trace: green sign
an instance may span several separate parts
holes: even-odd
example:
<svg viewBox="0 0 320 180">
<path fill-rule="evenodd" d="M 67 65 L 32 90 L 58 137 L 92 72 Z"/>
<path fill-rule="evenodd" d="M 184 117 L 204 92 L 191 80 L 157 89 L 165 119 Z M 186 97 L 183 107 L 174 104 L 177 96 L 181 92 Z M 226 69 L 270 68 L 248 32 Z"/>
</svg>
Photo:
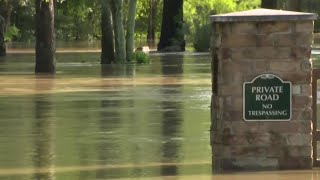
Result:
<svg viewBox="0 0 320 180">
<path fill-rule="evenodd" d="M 270 74 L 262 74 L 253 79 L 251 82 L 245 82 L 243 85 L 243 116 L 244 120 L 249 121 L 290 121 L 292 114 L 292 99 L 291 82 L 284 81 L 276 75 Z"/>
</svg>

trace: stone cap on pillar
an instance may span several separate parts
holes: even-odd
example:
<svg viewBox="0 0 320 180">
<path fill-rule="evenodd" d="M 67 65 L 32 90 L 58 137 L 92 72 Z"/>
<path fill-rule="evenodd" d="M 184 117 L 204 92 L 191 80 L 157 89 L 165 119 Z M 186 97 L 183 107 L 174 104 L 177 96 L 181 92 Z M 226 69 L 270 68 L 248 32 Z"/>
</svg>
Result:
<svg viewBox="0 0 320 180">
<path fill-rule="evenodd" d="M 239 12 L 230 13 L 218 15 L 214 15 L 210 16 L 210 21 L 213 22 L 243 22 L 247 21 L 256 22 L 277 21 L 292 21 L 315 20 L 318 18 L 317 14 L 311 13 L 298 12 L 290 11 L 279 10 L 267 9 L 253 9 L 255 10 L 251 10 Z"/>
</svg>

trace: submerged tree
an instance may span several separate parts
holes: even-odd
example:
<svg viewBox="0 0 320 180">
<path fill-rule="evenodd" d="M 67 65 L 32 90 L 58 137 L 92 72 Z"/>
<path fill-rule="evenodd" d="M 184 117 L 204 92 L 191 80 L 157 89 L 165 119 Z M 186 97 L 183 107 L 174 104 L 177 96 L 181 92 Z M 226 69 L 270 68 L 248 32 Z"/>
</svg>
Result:
<svg viewBox="0 0 320 180">
<path fill-rule="evenodd" d="M 6 48 L 4 39 L 5 27 L 5 22 L 4 18 L 0 15 L 0 57 L 2 56 L 6 56 Z"/>
<path fill-rule="evenodd" d="M 35 29 L 36 39 L 36 62 L 35 73 L 55 73 L 55 40 L 54 17 L 54 5 L 53 0 L 35 0 L 36 15 L 35 16 L 36 25 Z"/>
<path fill-rule="evenodd" d="M 131 61 L 131 56 L 133 52 L 134 46 L 134 38 L 135 20 L 137 0 L 129 0 L 128 8 L 128 17 L 124 16 L 124 0 L 106 0 L 102 2 L 102 19 L 101 23 L 102 33 L 102 47 L 101 64 L 109 64 L 113 62 L 116 63 L 123 63 Z M 115 45 L 115 59 L 112 54 L 113 48 L 113 41 Z M 125 31 L 123 22 L 127 19 L 126 30 Z M 108 57 L 110 60 L 106 60 Z M 126 36 L 124 35 L 126 31 Z"/>
<path fill-rule="evenodd" d="M 184 38 L 183 21 L 183 0 L 164 0 L 163 3 L 163 14 L 162 25 L 161 30 L 160 41 L 158 45 L 158 50 L 161 51 L 185 51 L 185 42 Z"/>
<path fill-rule="evenodd" d="M 112 23 L 110 3 L 110 0 L 102 0 L 101 22 L 101 31 L 102 35 L 101 40 L 101 51 L 102 49 L 101 56 L 101 64 L 110 64 L 115 61 L 114 47 L 114 43 L 113 39 L 114 39 Z"/>
<path fill-rule="evenodd" d="M 123 20 L 124 16 L 123 15 L 123 0 L 111 0 L 111 4 L 112 16 L 114 26 L 115 42 L 115 46 L 116 58 L 117 62 L 121 63 L 125 63 L 126 61 L 126 48 L 125 33 L 123 24 Z"/>
<path fill-rule="evenodd" d="M 126 38 L 126 54 L 127 62 L 130 62 L 132 59 L 132 53 L 134 50 L 134 36 L 135 24 L 135 20 L 136 10 L 137 0 L 129 0 L 128 13 L 127 25 Z"/>
</svg>

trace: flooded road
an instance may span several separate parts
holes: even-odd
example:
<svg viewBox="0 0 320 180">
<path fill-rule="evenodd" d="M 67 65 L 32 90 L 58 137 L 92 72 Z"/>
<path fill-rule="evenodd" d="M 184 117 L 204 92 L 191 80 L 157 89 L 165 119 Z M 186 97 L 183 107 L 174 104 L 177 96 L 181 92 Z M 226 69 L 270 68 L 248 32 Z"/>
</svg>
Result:
<svg viewBox="0 0 320 180">
<path fill-rule="evenodd" d="M 208 180 L 215 179 L 222 180 L 235 179 L 239 180 L 274 179 L 295 179 L 314 180 L 320 178 L 320 174 L 317 169 L 308 171 L 282 171 L 249 173 L 211 174 L 211 149 L 209 141 L 211 89 L 210 54 L 151 54 L 152 64 L 148 65 L 116 65 L 100 66 L 99 61 L 100 53 L 92 52 L 89 53 L 57 53 L 57 74 L 53 77 L 34 75 L 34 54 L 30 53 L 9 54 L 6 58 L 0 59 L 0 180 L 23 180 L 91 180 L 114 179 L 131 180 L 135 179 L 148 180 Z"/>
<path fill-rule="evenodd" d="M 33 72 L 34 64 L 34 54 L 10 54 L 1 61 L 0 74 L 0 179 L 66 179 L 70 180 L 81 179 L 111 179 L 153 177 L 188 175 L 211 175 L 211 150 L 209 142 L 211 83 L 210 66 L 210 58 L 208 54 L 194 54 L 190 56 L 178 55 L 152 55 L 152 64 L 140 66 L 128 65 L 113 65 L 101 67 L 99 63 L 99 53 L 84 53 L 78 54 L 65 53 L 57 55 L 57 73 L 55 77 L 35 76 Z"/>
</svg>

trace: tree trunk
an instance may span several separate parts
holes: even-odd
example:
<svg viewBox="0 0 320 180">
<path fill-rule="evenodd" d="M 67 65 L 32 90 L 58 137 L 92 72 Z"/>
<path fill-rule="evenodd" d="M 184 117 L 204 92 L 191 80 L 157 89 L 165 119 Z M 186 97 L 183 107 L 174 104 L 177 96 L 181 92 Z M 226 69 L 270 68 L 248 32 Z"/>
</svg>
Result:
<svg viewBox="0 0 320 180">
<path fill-rule="evenodd" d="M 102 50 L 101 55 L 101 64 L 110 64 L 115 61 L 114 48 L 114 38 L 112 25 L 111 20 L 112 22 L 112 18 L 110 6 L 110 0 L 103 0 L 102 3 L 101 22 L 101 30 L 102 32 L 101 45 Z"/>
<path fill-rule="evenodd" d="M 5 18 L 6 25 L 5 26 L 5 31 L 9 30 L 8 29 L 11 25 L 11 15 L 13 8 L 13 6 L 8 0 L 7 5 L 6 14 L 4 18 Z"/>
<path fill-rule="evenodd" d="M 35 31 L 36 37 L 36 60 L 35 73 L 46 73 L 55 74 L 55 40 L 54 17 L 54 11 L 53 0 L 35 0 L 36 13 L 35 17 L 36 25 Z"/>
<path fill-rule="evenodd" d="M 276 9 L 277 7 L 277 0 L 262 0 L 261 3 L 261 8 L 272 9 Z"/>
<path fill-rule="evenodd" d="M 123 21 L 123 0 L 112 0 L 112 12 L 114 27 L 115 41 L 116 61 L 116 62 L 121 63 L 125 63 L 126 61 L 126 47 L 124 30 Z"/>
<path fill-rule="evenodd" d="M 126 41 L 126 52 L 127 62 L 130 62 L 132 59 L 132 54 L 134 50 L 134 38 L 135 22 L 136 8 L 137 0 L 129 0 L 129 7 L 127 23 Z"/>
<path fill-rule="evenodd" d="M 301 0 L 292 0 L 288 1 L 288 10 L 295 11 L 301 11 Z"/>
<path fill-rule="evenodd" d="M 2 56 L 6 56 L 6 48 L 4 38 L 5 28 L 6 24 L 4 19 L 0 14 L 0 57 Z"/>
<path fill-rule="evenodd" d="M 161 32 L 160 41 L 158 45 L 158 50 L 161 51 L 185 51 L 185 44 L 183 28 L 183 0 L 164 0 L 163 3 L 163 12 Z"/>
<path fill-rule="evenodd" d="M 151 44 L 155 42 L 155 33 L 156 23 L 157 11 L 159 0 L 149 0 L 149 11 L 148 22 L 148 26 L 147 39 L 149 45 L 149 43 Z"/>
<path fill-rule="evenodd" d="M 112 17 L 113 32 L 114 36 L 114 43 L 116 54 L 119 48 L 118 42 L 120 41 L 117 40 L 119 36 L 118 37 L 118 32 L 116 31 L 117 27 L 116 28 L 117 24 L 116 22 L 115 24 L 116 20 L 116 12 L 115 7 L 113 1 L 114 0 L 110 0 L 111 15 Z M 117 63 L 118 62 L 115 56 L 115 61 L 113 62 Z M 114 55 L 117 56 L 117 54 Z"/>
</svg>

